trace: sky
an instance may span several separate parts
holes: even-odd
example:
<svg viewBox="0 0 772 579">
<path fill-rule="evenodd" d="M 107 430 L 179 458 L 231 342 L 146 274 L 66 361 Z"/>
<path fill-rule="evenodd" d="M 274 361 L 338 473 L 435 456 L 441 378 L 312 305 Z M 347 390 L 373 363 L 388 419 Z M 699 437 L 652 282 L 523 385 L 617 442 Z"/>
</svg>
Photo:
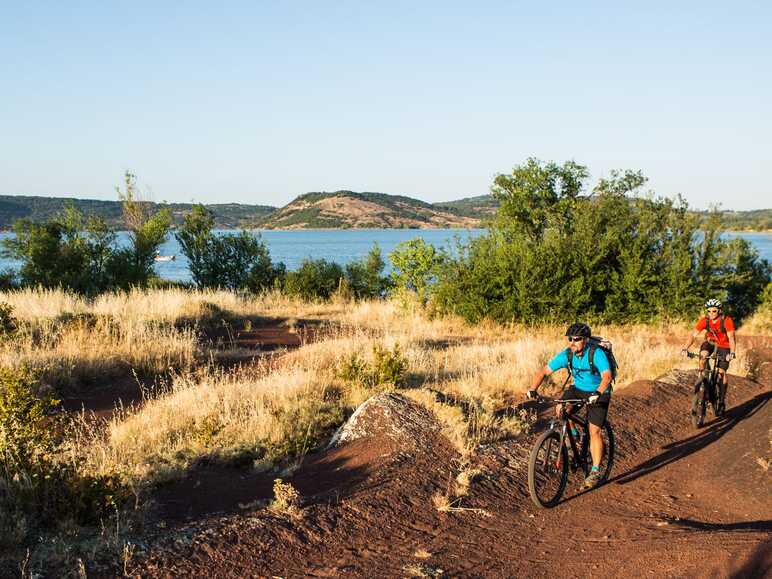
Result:
<svg viewBox="0 0 772 579">
<path fill-rule="evenodd" d="M 494 177 L 531 157 L 559 162 L 574 160 L 589 167 L 594 181 L 614 169 L 640 169 L 650 180 L 648 186 L 662 196 L 682 194 L 693 208 L 754 209 L 772 207 L 772 63 L 772 4 L 763 2 L 606 2 L 227 1 L 0 1 L 0 193 L 112 199 L 126 169 L 135 173 L 145 196 L 156 201 L 284 205 L 301 193 L 344 189 L 402 194 L 433 202 L 487 194 Z"/>
</svg>

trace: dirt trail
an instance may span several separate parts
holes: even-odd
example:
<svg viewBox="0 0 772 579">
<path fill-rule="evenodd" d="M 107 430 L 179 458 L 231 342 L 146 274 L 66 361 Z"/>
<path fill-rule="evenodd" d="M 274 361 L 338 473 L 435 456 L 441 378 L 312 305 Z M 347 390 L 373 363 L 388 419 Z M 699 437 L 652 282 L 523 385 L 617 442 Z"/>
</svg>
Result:
<svg viewBox="0 0 772 579">
<path fill-rule="evenodd" d="M 461 503 L 466 507 L 485 510 L 490 516 L 474 511 L 439 513 L 432 504 L 433 494 L 446 491 L 458 468 L 457 454 L 441 434 L 433 430 L 400 448 L 379 436 L 359 439 L 311 457 L 292 480 L 307 500 L 300 518 L 272 514 L 259 506 L 245 504 L 269 495 L 266 475 L 216 477 L 206 493 L 219 492 L 220 503 L 192 512 L 196 519 L 176 526 L 160 539 L 135 572 L 144 577 L 403 577 L 407 576 L 496 577 L 761 577 L 772 574 L 772 504 L 769 468 L 772 418 L 772 349 L 759 349 L 757 381 L 732 377 L 726 415 L 697 431 L 690 426 L 688 411 L 694 372 L 673 372 L 659 382 L 641 381 L 615 394 L 609 416 L 617 435 L 617 461 L 609 483 L 591 492 L 578 492 L 579 478 L 572 477 L 563 503 L 550 511 L 535 508 L 527 491 L 527 455 L 535 435 L 482 448 L 477 459 L 484 472 Z M 239 488 L 241 508 L 228 498 L 230 488 Z M 189 492 L 202 491 L 191 478 Z"/>
</svg>

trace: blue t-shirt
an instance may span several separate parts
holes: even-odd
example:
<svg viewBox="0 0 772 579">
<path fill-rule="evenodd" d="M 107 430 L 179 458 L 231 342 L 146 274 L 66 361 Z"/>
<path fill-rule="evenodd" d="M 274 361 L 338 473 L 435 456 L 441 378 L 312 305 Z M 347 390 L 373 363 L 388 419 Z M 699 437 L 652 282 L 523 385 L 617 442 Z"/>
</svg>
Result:
<svg viewBox="0 0 772 579">
<path fill-rule="evenodd" d="M 601 374 L 605 371 L 610 371 L 610 366 L 605 352 L 599 347 L 595 349 L 593 361 L 598 374 L 593 373 L 590 368 L 589 359 L 589 347 L 585 347 L 581 355 L 573 354 L 572 359 L 572 372 L 574 379 L 574 384 L 577 389 L 587 392 L 596 391 L 601 382 Z M 568 367 L 568 360 L 567 351 L 564 350 L 559 353 L 548 363 L 548 367 L 554 372 L 560 369 Z"/>
</svg>

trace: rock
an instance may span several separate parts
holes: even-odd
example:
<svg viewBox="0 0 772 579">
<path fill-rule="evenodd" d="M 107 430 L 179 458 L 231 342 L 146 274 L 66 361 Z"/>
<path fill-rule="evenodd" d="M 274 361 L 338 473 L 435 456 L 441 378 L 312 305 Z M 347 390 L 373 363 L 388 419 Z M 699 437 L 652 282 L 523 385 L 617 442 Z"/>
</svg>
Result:
<svg viewBox="0 0 772 579">
<path fill-rule="evenodd" d="M 360 405 L 344 425 L 335 434 L 328 445 L 332 447 L 366 438 L 386 437 L 401 446 L 419 446 L 441 429 L 433 414 L 426 408 L 404 396 L 393 392 L 387 392 L 373 396 Z"/>
</svg>

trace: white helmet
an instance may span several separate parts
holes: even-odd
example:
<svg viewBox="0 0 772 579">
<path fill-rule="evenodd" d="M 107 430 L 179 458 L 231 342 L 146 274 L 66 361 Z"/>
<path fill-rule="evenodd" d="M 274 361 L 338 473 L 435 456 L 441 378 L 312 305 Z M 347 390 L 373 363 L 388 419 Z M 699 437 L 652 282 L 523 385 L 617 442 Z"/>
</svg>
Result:
<svg viewBox="0 0 772 579">
<path fill-rule="evenodd" d="M 720 309 L 722 308 L 722 304 L 720 300 L 713 298 L 706 300 L 705 307 L 706 309 L 711 308 L 716 308 Z"/>
</svg>

